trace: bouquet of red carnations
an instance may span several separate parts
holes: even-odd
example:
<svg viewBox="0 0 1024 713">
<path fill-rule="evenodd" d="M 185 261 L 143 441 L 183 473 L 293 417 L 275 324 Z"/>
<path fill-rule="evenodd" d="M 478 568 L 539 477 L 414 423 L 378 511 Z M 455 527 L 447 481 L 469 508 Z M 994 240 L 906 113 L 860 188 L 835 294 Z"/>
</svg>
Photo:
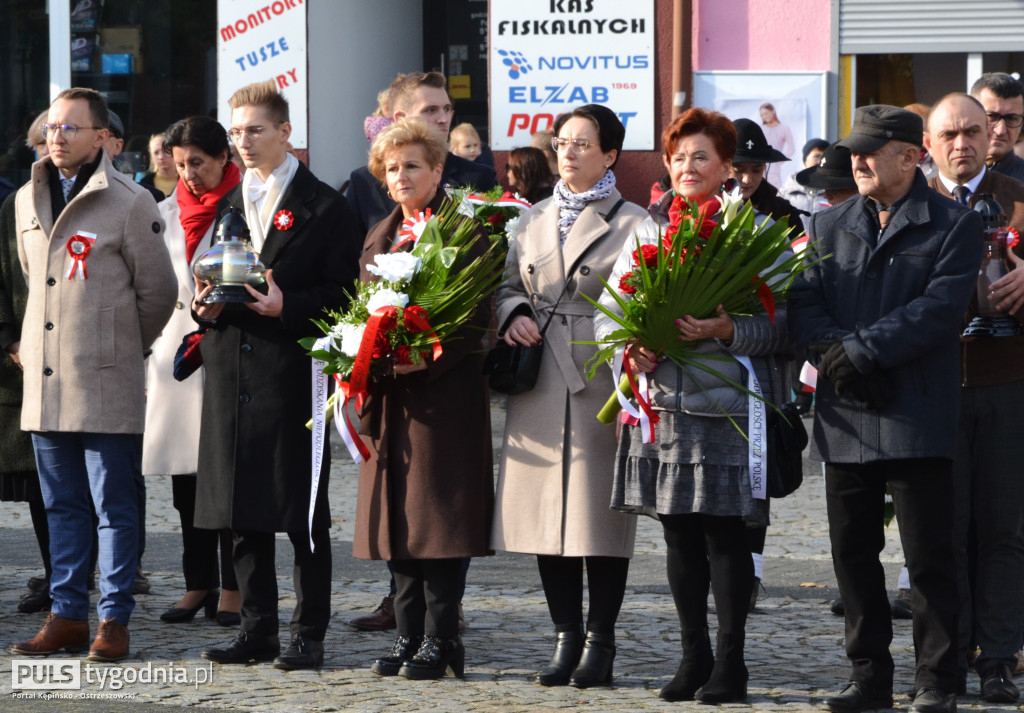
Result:
<svg viewBox="0 0 1024 713">
<path fill-rule="evenodd" d="M 457 203 L 446 199 L 436 215 L 420 214 L 403 222 L 394 250 L 377 256 L 367 270 L 381 278 L 377 282 L 360 282 L 346 312 L 328 311 L 327 319 L 314 321 L 325 336 L 302 339 L 300 343 L 320 365 L 321 373 L 334 376 L 340 389 L 326 401 L 326 420 L 332 419 L 351 397 L 360 402 L 370 380 L 390 375 L 395 364 L 416 364 L 429 355 L 436 359 L 458 330 L 468 323 L 481 300 L 486 300 L 501 282 L 505 253 L 500 244 L 492 241 L 483 254 L 471 259 L 470 253 L 478 237 L 478 222 L 459 213 Z M 363 448 L 346 416 L 347 432 L 337 425 L 351 452 Z M 409 241 L 414 242 L 411 251 L 396 250 Z"/>
<path fill-rule="evenodd" d="M 680 340 L 676 320 L 686 314 L 702 320 L 713 316 L 719 304 L 729 314 L 752 314 L 765 310 L 773 320 L 776 301 L 783 298 L 794 277 L 808 266 L 806 259 L 796 255 L 783 258 L 790 247 L 790 228 L 784 218 L 770 224 L 756 222 L 754 208 L 737 196 L 724 193 L 698 206 L 676 195 L 670 211 L 670 223 L 659 242 L 644 244 L 636 238 L 632 270 L 622 275 L 617 285 L 604 284 L 617 309 L 589 300 L 619 327 L 604 339 L 588 365 L 591 379 L 602 364 L 615 361 L 616 353 L 635 341 L 684 368 L 699 368 L 719 376 L 737 388 L 750 393 L 746 388 L 725 378 L 706 363 L 711 356 L 705 353 L 694 355 L 695 342 Z M 643 406 L 644 399 L 627 365 L 618 391 L 625 396 L 632 393 Z M 614 393 L 597 416 L 604 423 L 612 423 L 620 408 L 620 395 Z"/>
</svg>

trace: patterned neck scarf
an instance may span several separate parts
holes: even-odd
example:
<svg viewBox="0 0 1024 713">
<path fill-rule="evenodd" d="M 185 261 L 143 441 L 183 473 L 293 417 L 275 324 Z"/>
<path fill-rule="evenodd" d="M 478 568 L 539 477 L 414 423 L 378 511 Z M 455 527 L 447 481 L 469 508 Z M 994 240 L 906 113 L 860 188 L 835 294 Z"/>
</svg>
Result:
<svg viewBox="0 0 1024 713">
<path fill-rule="evenodd" d="M 587 204 L 593 201 L 604 199 L 611 195 L 616 183 L 615 174 L 609 169 L 601 179 L 587 191 L 580 193 L 573 193 L 566 184 L 564 179 L 560 179 L 554 188 L 553 197 L 560 210 L 558 223 L 561 239 L 561 244 L 563 245 L 572 227 Z"/>
</svg>

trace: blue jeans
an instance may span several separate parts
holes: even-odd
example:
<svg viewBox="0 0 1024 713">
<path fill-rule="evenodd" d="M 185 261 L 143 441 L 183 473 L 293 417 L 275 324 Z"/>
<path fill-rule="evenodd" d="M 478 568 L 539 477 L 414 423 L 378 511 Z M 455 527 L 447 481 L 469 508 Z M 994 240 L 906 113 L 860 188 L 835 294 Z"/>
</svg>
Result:
<svg viewBox="0 0 1024 713">
<path fill-rule="evenodd" d="M 139 535 L 139 513 L 136 477 L 141 469 L 141 435 L 47 432 L 31 433 L 50 534 L 50 548 L 53 571 L 50 582 L 53 613 L 69 619 L 88 620 L 89 598 L 87 587 L 93 524 L 89 498 L 90 492 L 98 521 L 100 599 L 97 607 L 100 620 L 112 618 L 127 626 L 135 604 L 131 590 L 138 559 Z"/>
</svg>

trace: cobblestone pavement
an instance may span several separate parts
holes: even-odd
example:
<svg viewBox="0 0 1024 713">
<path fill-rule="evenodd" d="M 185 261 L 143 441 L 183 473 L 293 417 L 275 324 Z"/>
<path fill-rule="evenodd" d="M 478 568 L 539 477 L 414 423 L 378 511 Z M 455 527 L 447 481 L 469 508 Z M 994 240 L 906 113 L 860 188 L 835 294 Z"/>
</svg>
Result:
<svg viewBox="0 0 1024 713">
<path fill-rule="evenodd" d="M 474 585 L 471 568 L 465 601 L 469 628 L 464 637 L 467 650 L 466 678 L 426 682 L 376 677 L 367 666 L 390 647 L 391 634 L 355 632 L 343 623 L 377 604 L 383 585 L 375 579 L 334 579 L 332 623 L 327 637 L 325 666 L 319 671 L 281 672 L 268 665 L 214 666 L 200 658 L 202 648 L 228 640 L 232 632 L 200 617 L 188 625 L 162 625 L 157 616 L 176 601 L 183 588 L 179 571 L 169 566 L 150 573 L 154 594 L 140 597 L 131 624 L 133 658 L 116 665 L 94 665 L 89 674 L 94 680 L 105 670 L 110 678 L 145 678 L 150 670 L 180 665 L 191 676 L 196 668 L 213 681 L 199 684 L 130 682 L 117 692 L 136 695 L 131 705 L 102 702 L 88 710 L 160 710 L 161 705 L 269 713 L 300 711 L 494 711 L 588 710 L 593 711 L 699 710 L 697 704 L 665 704 L 656 694 L 676 670 L 680 653 L 678 621 L 666 587 L 630 587 L 618 625 L 614 688 L 542 688 L 527 679 L 549 659 L 554 639 L 538 581 L 499 587 Z M 835 585 L 831 570 L 819 465 L 807 462 L 805 485 L 789 499 L 773 502 L 773 522 L 766 549 L 765 579 L 768 589 L 748 623 L 747 657 L 750 674 L 749 702 L 728 707 L 770 711 L 817 710 L 846 677 L 842 620 L 829 614 L 827 600 Z M 27 577 L 38 573 L 39 567 L 4 566 L 0 580 L 0 620 L 3 624 L 3 646 L 33 636 L 45 614 L 19 615 L 15 607 Z M 351 542 L 355 502 L 355 467 L 344 457 L 336 455 L 330 485 L 335 539 Z M 177 533 L 177 514 L 171 506 L 169 478 L 148 478 L 147 533 Z M 905 709 L 910 703 L 900 693 L 911 685 L 913 659 L 910 622 L 894 622 L 893 654 L 897 663 L 897 705 Z M 648 581 L 660 581 L 662 543 L 659 525 L 643 518 L 638 531 L 636 563 L 647 569 Z M 30 542 L 23 531 L 30 526 L 25 504 L 1 503 L 0 520 L 8 535 L 18 534 L 20 543 Z M 789 589 L 770 585 L 809 563 L 817 563 L 818 581 L 796 582 Z M 898 570 L 901 559 L 895 525 L 888 530 L 885 557 L 890 574 Z M 294 604 L 290 577 L 281 576 L 281 620 L 286 621 Z M 0 659 L 0 698 L 11 698 L 10 654 Z M 976 678 L 960 708 L 979 711 Z M 494 407 L 495 444 L 499 446 L 504 411 Z M 97 683 L 85 683 L 83 690 L 102 691 Z M 283 559 L 291 548 L 279 547 Z"/>
</svg>

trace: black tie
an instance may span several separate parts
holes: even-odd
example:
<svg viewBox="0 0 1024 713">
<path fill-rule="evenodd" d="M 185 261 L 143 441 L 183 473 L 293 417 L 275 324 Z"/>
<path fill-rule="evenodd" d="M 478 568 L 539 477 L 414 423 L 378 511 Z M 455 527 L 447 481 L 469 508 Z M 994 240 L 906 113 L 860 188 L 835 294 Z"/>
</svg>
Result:
<svg viewBox="0 0 1024 713">
<path fill-rule="evenodd" d="M 968 199 L 971 193 L 970 189 L 964 185 L 956 185 L 952 192 L 954 198 L 962 205 L 967 206 L 968 204 Z"/>
</svg>

